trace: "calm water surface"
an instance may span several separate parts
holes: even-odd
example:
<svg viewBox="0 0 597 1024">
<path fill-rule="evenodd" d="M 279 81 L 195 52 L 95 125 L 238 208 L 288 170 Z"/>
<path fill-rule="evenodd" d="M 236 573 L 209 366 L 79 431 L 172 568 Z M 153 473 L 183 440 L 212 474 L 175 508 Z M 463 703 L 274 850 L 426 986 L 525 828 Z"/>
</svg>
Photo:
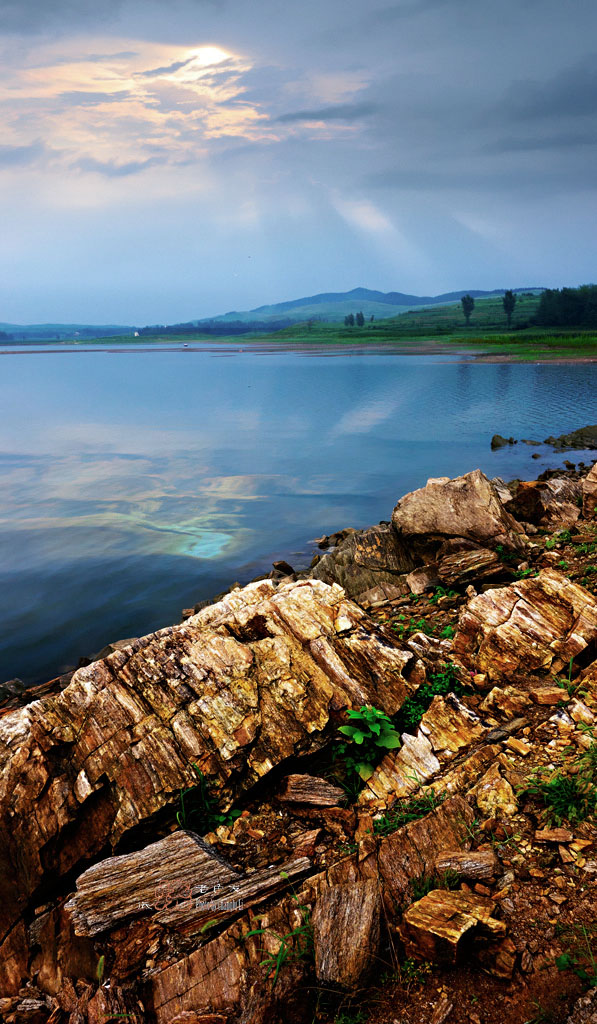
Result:
<svg viewBox="0 0 597 1024">
<path fill-rule="evenodd" d="M 269 569 L 272 560 L 283 556 L 300 568 L 311 560 L 314 536 L 348 525 L 363 526 L 389 517 L 398 497 L 436 475 L 457 475 L 479 466 L 489 475 L 533 477 L 543 468 L 560 465 L 564 456 L 522 445 L 491 453 L 489 441 L 494 432 L 539 439 L 596 421 L 597 365 L 465 365 L 447 357 L 384 355 L 320 356 L 302 353 L 173 350 L 144 352 L 63 350 L 0 354 L 0 482 L 0 680 L 17 676 L 28 682 L 49 678 L 111 640 L 142 634 L 180 619 L 181 608 Z"/>
</svg>

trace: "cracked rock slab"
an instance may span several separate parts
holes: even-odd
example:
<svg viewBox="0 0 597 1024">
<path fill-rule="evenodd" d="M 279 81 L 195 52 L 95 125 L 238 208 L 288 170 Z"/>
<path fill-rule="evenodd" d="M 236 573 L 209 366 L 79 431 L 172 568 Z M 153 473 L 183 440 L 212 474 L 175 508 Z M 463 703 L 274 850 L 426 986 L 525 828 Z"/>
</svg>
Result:
<svg viewBox="0 0 597 1024">
<path fill-rule="evenodd" d="M 506 587 L 490 590 L 473 598 L 461 613 L 453 647 L 454 656 L 467 667 L 486 674 L 491 681 L 513 680 L 517 674 L 541 670 L 560 671 L 570 658 L 574 658 L 597 638 L 597 602 L 591 593 L 553 569 L 545 569 L 536 577 L 519 581 Z"/>
</svg>

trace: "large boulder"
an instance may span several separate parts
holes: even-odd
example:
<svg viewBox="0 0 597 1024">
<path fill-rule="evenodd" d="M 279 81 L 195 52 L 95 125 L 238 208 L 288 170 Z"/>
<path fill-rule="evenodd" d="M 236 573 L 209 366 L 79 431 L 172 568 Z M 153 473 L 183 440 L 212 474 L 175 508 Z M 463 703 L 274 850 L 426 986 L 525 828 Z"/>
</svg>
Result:
<svg viewBox="0 0 597 1024">
<path fill-rule="evenodd" d="M 496 486 L 478 469 L 453 479 L 445 478 L 430 479 L 424 487 L 409 493 L 399 500 L 393 512 L 392 521 L 401 541 L 419 546 L 423 541 L 427 546 L 455 537 L 468 539 L 484 547 L 501 544 L 507 547 L 523 550 L 522 527 L 506 510 L 499 497 Z"/>
<path fill-rule="evenodd" d="M 522 580 L 502 588 L 492 589 L 473 598 L 461 612 L 458 629 L 453 645 L 453 655 L 468 668 L 487 675 L 491 681 L 514 680 L 519 674 L 542 670 L 559 671 L 597 638 L 597 602 L 591 593 L 553 569 L 546 569 L 536 577 Z"/>
</svg>

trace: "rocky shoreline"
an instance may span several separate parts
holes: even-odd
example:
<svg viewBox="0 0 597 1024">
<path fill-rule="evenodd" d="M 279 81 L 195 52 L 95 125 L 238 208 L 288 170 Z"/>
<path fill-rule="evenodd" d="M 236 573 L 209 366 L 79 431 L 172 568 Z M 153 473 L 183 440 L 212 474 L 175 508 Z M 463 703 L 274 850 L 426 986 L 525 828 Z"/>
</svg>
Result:
<svg viewBox="0 0 597 1024">
<path fill-rule="evenodd" d="M 116 1020 L 162 1024 L 419 1024 L 527 1024 L 531 1019 L 582 1024 L 597 1015 L 595 964 L 597 872 L 597 596 L 597 473 L 549 471 L 536 481 L 489 481 L 478 469 L 457 479 L 438 478 L 399 500 L 388 523 L 320 539 L 321 553 L 305 573 L 278 562 L 270 575 L 187 612 L 182 623 L 106 648 L 95 661 L 27 693 L 6 693 L 0 712 L 0 1018 L 12 1024 L 82 1024 Z"/>
</svg>

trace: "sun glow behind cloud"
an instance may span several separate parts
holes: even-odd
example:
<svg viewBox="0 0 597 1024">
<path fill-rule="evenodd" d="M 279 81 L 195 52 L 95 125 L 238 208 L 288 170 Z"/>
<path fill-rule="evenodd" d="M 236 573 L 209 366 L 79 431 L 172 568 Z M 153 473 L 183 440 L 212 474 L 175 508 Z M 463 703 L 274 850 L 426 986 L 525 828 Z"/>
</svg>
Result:
<svg viewBox="0 0 597 1024">
<path fill-rule="evenodd" d="M 4 165 L 11 167 L 10 153 L 14 153 L 13 163 L 44 162 L 49 167 L 121 178 L 158 165 L 180 166 L 199 160 L 208 140 L 222 137 L 252 140 L 275 135 L 267 126 L 268 116 L 243 98 L 242 77 L 253 68 L 250 61 L 214 45 L 186 48 L 126 40 L 70 40 L 67 53 L 56 45 L 37 50 L 35 64 L 0 71 L 0 101 L 4 110 L 3 129 Z"/>
</svg>

